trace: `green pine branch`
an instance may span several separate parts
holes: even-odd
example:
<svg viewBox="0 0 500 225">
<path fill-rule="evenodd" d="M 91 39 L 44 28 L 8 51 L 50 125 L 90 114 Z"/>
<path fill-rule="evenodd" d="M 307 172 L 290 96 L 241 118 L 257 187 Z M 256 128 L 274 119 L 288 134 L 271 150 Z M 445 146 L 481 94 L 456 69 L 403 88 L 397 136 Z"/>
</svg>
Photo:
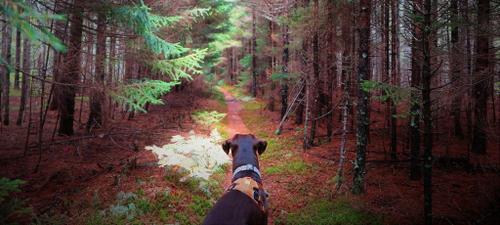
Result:
<svg viewBox="0 0 500 225">
<path fill-rule="evenodd" d="M 111 93 L 111 95 L 115 101 L 125 106 L 129 112 L 146 112 L 145 108 L 146 104 L 160 105 L 165 103 L 159 98 L 167 93 L 171 91 L 172 87 L 176 85 L 180 84 L 180 82 L 167 82 L 159 80 L 145 80 L 141 81 L 137 81 L 130 84 L 123 84 L 119 86 L 116 90 Z"/>
</svg>

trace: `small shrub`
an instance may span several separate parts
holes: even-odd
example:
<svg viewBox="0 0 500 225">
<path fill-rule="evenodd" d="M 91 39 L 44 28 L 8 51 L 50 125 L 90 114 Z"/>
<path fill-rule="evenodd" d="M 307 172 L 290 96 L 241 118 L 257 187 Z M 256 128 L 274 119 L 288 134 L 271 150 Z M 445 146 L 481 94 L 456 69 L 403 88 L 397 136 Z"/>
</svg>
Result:
<svg viewBox="0 0 500 225">
<path fill-rule="evenodd" d="M 174 214 L 174 217 L 177 222 L 178 222 L 182 225 L 190 225 L 191 223 L 188 216 L 182 213 L 178 212 Z"/>
<path fill-rule="evenodd" d="M 20 191 L 20 186 L 26 182 L 17 179 L 13 180 L 6 178 L 1 177 L 0 180 L 0 224 L 10 224 L 19 216 L 30 213 L 30 209 L 25 207 L 24 202 L 18 199 L 11 196 L 12 193 Z"/>
<path fill-rule="evenodd" d="M 210 91 L 210 97 L 213 99 L 217 100 L 221 105 L 225 106 L 226 104 L 225 98 L 223 93 L 220 91 L 218 87 L 212 87 Z"/>
<path fill-rule="evenodd" d="M 193 201 L 189 206 L 190 209 L 193 210 L 194 213 L 200 217 L 204 217 L 212 205 L 210 201 L 200 196 L 196 195 L 193 196 Z"/>
<path fill-rule="evenodd" d="M 160 209 L 158 215 L 160 220 L 165 223 L 169 221 L 170 218 L 169 213 L 166 209 Z"/>
<path fill-rule="evenodd" d="M 143 213 L 147 213 L 151 211 L 153 207 L 150 202 L 147 198 L 140 198 L 135 201 L 135 204 L 142 214 Z"/>
</svg>

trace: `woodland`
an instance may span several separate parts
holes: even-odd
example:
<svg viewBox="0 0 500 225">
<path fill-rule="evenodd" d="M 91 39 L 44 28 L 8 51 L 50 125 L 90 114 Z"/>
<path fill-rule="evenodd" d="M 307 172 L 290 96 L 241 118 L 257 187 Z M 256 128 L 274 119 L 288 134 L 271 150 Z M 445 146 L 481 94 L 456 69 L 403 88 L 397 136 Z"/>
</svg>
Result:
<svg viewBox="0 0 500 225">
<path fill-rule="evenodd" d="M 200 224 L 207 213 L 231 182 L 231 161 L 221 148 L 221 142 L 238 133 L 250 133 L 267 142 L 268 148 L 259 158 L 264 186 L 270 195 L 269 225 L 337 225 L 390 224 L 489 225 L 500 224 L 500 61 L 500 0 L 123 0 L 0 0 L 0 224 Z"/>
</svg>

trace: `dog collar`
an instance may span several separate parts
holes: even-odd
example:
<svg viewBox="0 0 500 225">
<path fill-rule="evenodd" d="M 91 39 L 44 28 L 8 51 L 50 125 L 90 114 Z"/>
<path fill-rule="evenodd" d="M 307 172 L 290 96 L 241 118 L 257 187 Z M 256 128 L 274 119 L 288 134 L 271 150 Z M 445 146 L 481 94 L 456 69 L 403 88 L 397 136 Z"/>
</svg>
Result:
<svg viewBox="0 0 500 225">
<path fill-rule="evenodd" d="M 261 174 L 258 168 L 255 166 L 251 164 L 247 164 L 240 166 L 235 169 L 233 173 L 233 180 L 239 172 L 246 171 L 252 171 L 254 172 L 259 176 L 257 177 L 261 178 Z"/>
</svg>

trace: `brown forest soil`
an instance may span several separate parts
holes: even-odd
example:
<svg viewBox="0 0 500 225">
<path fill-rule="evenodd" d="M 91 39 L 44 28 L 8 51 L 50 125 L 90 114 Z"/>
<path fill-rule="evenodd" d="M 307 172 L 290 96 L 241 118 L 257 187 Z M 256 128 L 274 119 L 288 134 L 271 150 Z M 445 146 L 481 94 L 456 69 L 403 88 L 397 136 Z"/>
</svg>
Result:
<svg viewBox="0 0 500 225">
<path fill-rule="evenodd" d="M 345 169 L 345 183 L 339 193 L 333 193 L 340 145 L 340 118 L 335 123 L 335 134 L 332 141 L 328 142 L 322 135 L 326 134 L 326 127 L 320 122 L 319 135 L 321 144 L 304 152 L 302 148 L 302 126 L 293 125 L 293 117 L 289 119 L 283 133 L 278 139 L 292 138 L 293 142 L 286 150 L 297 153 L 298 157 L 313 166 L 306 174 L 264 175 L 265 186 L 269 188 L 272 196 L 271 203 L 272 217 L 281 217 L 288 212 L 294 212 L 312 202 L 322 199 L 347 199 L 354 207 L 382 216 L 385 224 L 423 224 L 423 181 L 409 181 L 409 152 L 404 142 L 406 131 L 403 123 L 398 128 L 399 141 L 398 148 L 398 159 L 395 163 L 391 161 L 388 153 L 389 135 L 384 127 L 382 105 L 372 101 L 371 126 L 367 157 L 366 194 L 361 196 L 352 196 L 349 189 L 352 177 L 352 163 L 355 157 L 355 133 L 352 132 L 355 125 L 351 121 L 348 136 Z M 434 224 L 500 224 L 500 152 L 498 136 L 492 131 L 487 154 L 480 156 L 470 154 L 470 164 L 466 165 L 461 160 L 469 155 L 467 151 L 467 140 L 457 140 L 442 131 L 451 126 L 438 120 L 441 126 L 433 147 L 433 153 L 436 160 L 433 171 L 433 202 Z M 273 133 L 279 122 L 279 112 L 270 112 L 264 109 L 265 102 L 261 101 L 259 108 L 251 110 L 244 110 L 243 114 L 256 115 L 258 124 L 249 125 L 251 131 L 268 137 L 277 138 Z M 273 160 L 263 160 L 262 168 L 272 166 L 284 158 L 277 157 Z M 338 113 L 334 112 L 334 118 L 338 118 Z M 293 156 L 288 162 L 296 160 Z"/>
<path fill-rule="evenodd" d="M 201 109 L 210 109 L 228 113 L 224 123 L 227 134 L 252 132 L 269 143 L 268 150 L 262 155 L 261 160 L 265 186 L 271 196 L 271 208 L 270 224 L 279 223 L 288 213 L 299 212 L 303 207 L 321 199 L 331 200 L 342 199 L 351 203 L 352 207 L 382 216 L 385 224 L 423 224 L 423 206 L 422 181 L 409 181 L 408 176 L 408 150 L 404 141 L 400 141 L 398 148 L 398 162 L 390 162 L 387 151 L 389 138 L 384 127 L 382 106 L 373 101 L 371 136 L 368 151 L 366 186 L 367 194 L 359 197 L 350 195 L 351 170 L 355 147 L 355 135 L 351 126 L 348 134 L 345 184 L 339 193 L 334 193 L 340 135 L 340 122 L 335 120 L 335 134 L 331 143 L 321 137 L 321 145 L 302 152 L 302 126 L 291 125 L 293 118 L 289 119 L 281 136 L 273 135 L 279 121 L 279 112 L 265 111 L 262 99 L 255 102 L 240 102 L 229 89 L 222 89 L 227 103 L 227 109 L 202 91 L 200 84 L 195 84 L 187 89 L 169 94 L 165 97 L 166 105 L 150 107 L 148 114 L 137 114 L 132 120 L 127 120 L 127 114 L 116 113 L 117 118 L 110 120 L 105 128 L 95 130 L 88 139 L 83 132 L 84 124 L 77 124 L 77 135 L 70 138 L 55 136 L 54 145 L 43 147 L 40 170 L 33 172 L 38 160 L 38 148 L 31 148 L 26 157 L 22 157 L 26 133 L 26 125 L 19 127 L 14 125 L 3 127 L 0 140 L 0 176 L 23 179 L 28 182 L 16 196 L 26 200 L 37 215 L 55 216 L 61 214 L 68 216 L 67 224 L 78 224 L 98 203 L 102 208 L 113 204 L 117 192 L 132 192 L 140 188 L 148 196 L 154 197 L 158 190 L 169 188 L 174 192 L 184 192 L 173 183 L 165 179 L 165 170 L 154 165 L 156 158 L 151 152 L 143 150 L 145 146 L 166 144 L 174 134 L 186 135 L 191 130 L 208 135 L 209 129 L 195 124 L 190 117 L 191 112 Z M 434 200 L 433 204 L 435 224 L 500 224 L 500 152 L 498 140 L 490 141 L 488 156 L 471 156 L 472 167 L 465 167 L 459 163 L 437 160 L 434 166 L 433 175 Z M 467 141 L 448 138 L 448 133 L 442 132 L 435 141 L 434 154 L 437 158 L 448 155 L 455 158 L 467 156 Z M 50 112 L 44 132 L 44 142 L 49 144 L 56 118 L 56 112 Z M 296 161 L 302 168 L 270 174 L 269 169 L 274 169 Z M 404 140 L 406 132 L 405 124 L 399 124 L 399 140 Z M 221 185 L 225 187 L 229 183 L 231 174 L 229 170 Z M 30 146 L 36 146 L 36 135 L 31 135 Z M 319 135 L 326 133 L 325 127 L 320 123 Z M 87 112 L 84 108 L 81 121 L 86 120 Z M 440 124 L 440 130 L 446 130 L 447 124 Z M 334 118 L 338 118 L 338 112 L 334 112 Z"/>
<path fill-rule="evenodd" d="M 156 156 L 149 151 L 144 150 L 145 146 L 154 144 L 160 146 L 168 143 L 173 135 L 187 135 L 190 130 L 207 135 L 211 130 L 193 123 L 190 112 L 200 109 L 224 110 L 216 100 L 209 99 L 210 94 L 201 90 L 207 89 L 198 81 L 182 90 L 173 92 L 164 97 L 165 105 L 150 106 L 148 114 L 137 114 L 128 121 L 128 114 L 117 112 L 115 120 L 109 120 L 106 128 L 96 129 L 90 134 L 84 134 L 84 122 L 75 121 L 75 135 L 71 137 L 57 137 L 51 142 L 52 133 L 57 115 L 55 111 L 49 111 L 45 128 L 43 143 L 56 143 L 48 147 L 44 145 L 42 149 L 40 169 L 35 172 L 38 159 L 38 148 L 30 148 L 25 158 L 23 155 L 27 124 L 20 127 L 13 125 L 2 127 L 0 142 L 0 177 L 5 177 L 26 180 L 21 192 L 15 195 L 19 198 L 24 199 L 37 216 L 54 217 L 65 215 L 65 224 L 77 224 L 93 210 L 106 207 L 113 203 L 118 192 L 134 192 L 141 188 L 147 196 L 151 197 L 160 190 L 171 189 L 174 193 L 178 191 L 175 184 L 165 179 L 165 169 L 155 166 Z M 36 131 L 30 137 L 30 146 L 36 147 L 37 143 Z M 85 103 L 81 121 L 86 121 L 88 111 Z M 23 223 L 29 223 L 29 218 L 19 220 Z"/>
</svg>

